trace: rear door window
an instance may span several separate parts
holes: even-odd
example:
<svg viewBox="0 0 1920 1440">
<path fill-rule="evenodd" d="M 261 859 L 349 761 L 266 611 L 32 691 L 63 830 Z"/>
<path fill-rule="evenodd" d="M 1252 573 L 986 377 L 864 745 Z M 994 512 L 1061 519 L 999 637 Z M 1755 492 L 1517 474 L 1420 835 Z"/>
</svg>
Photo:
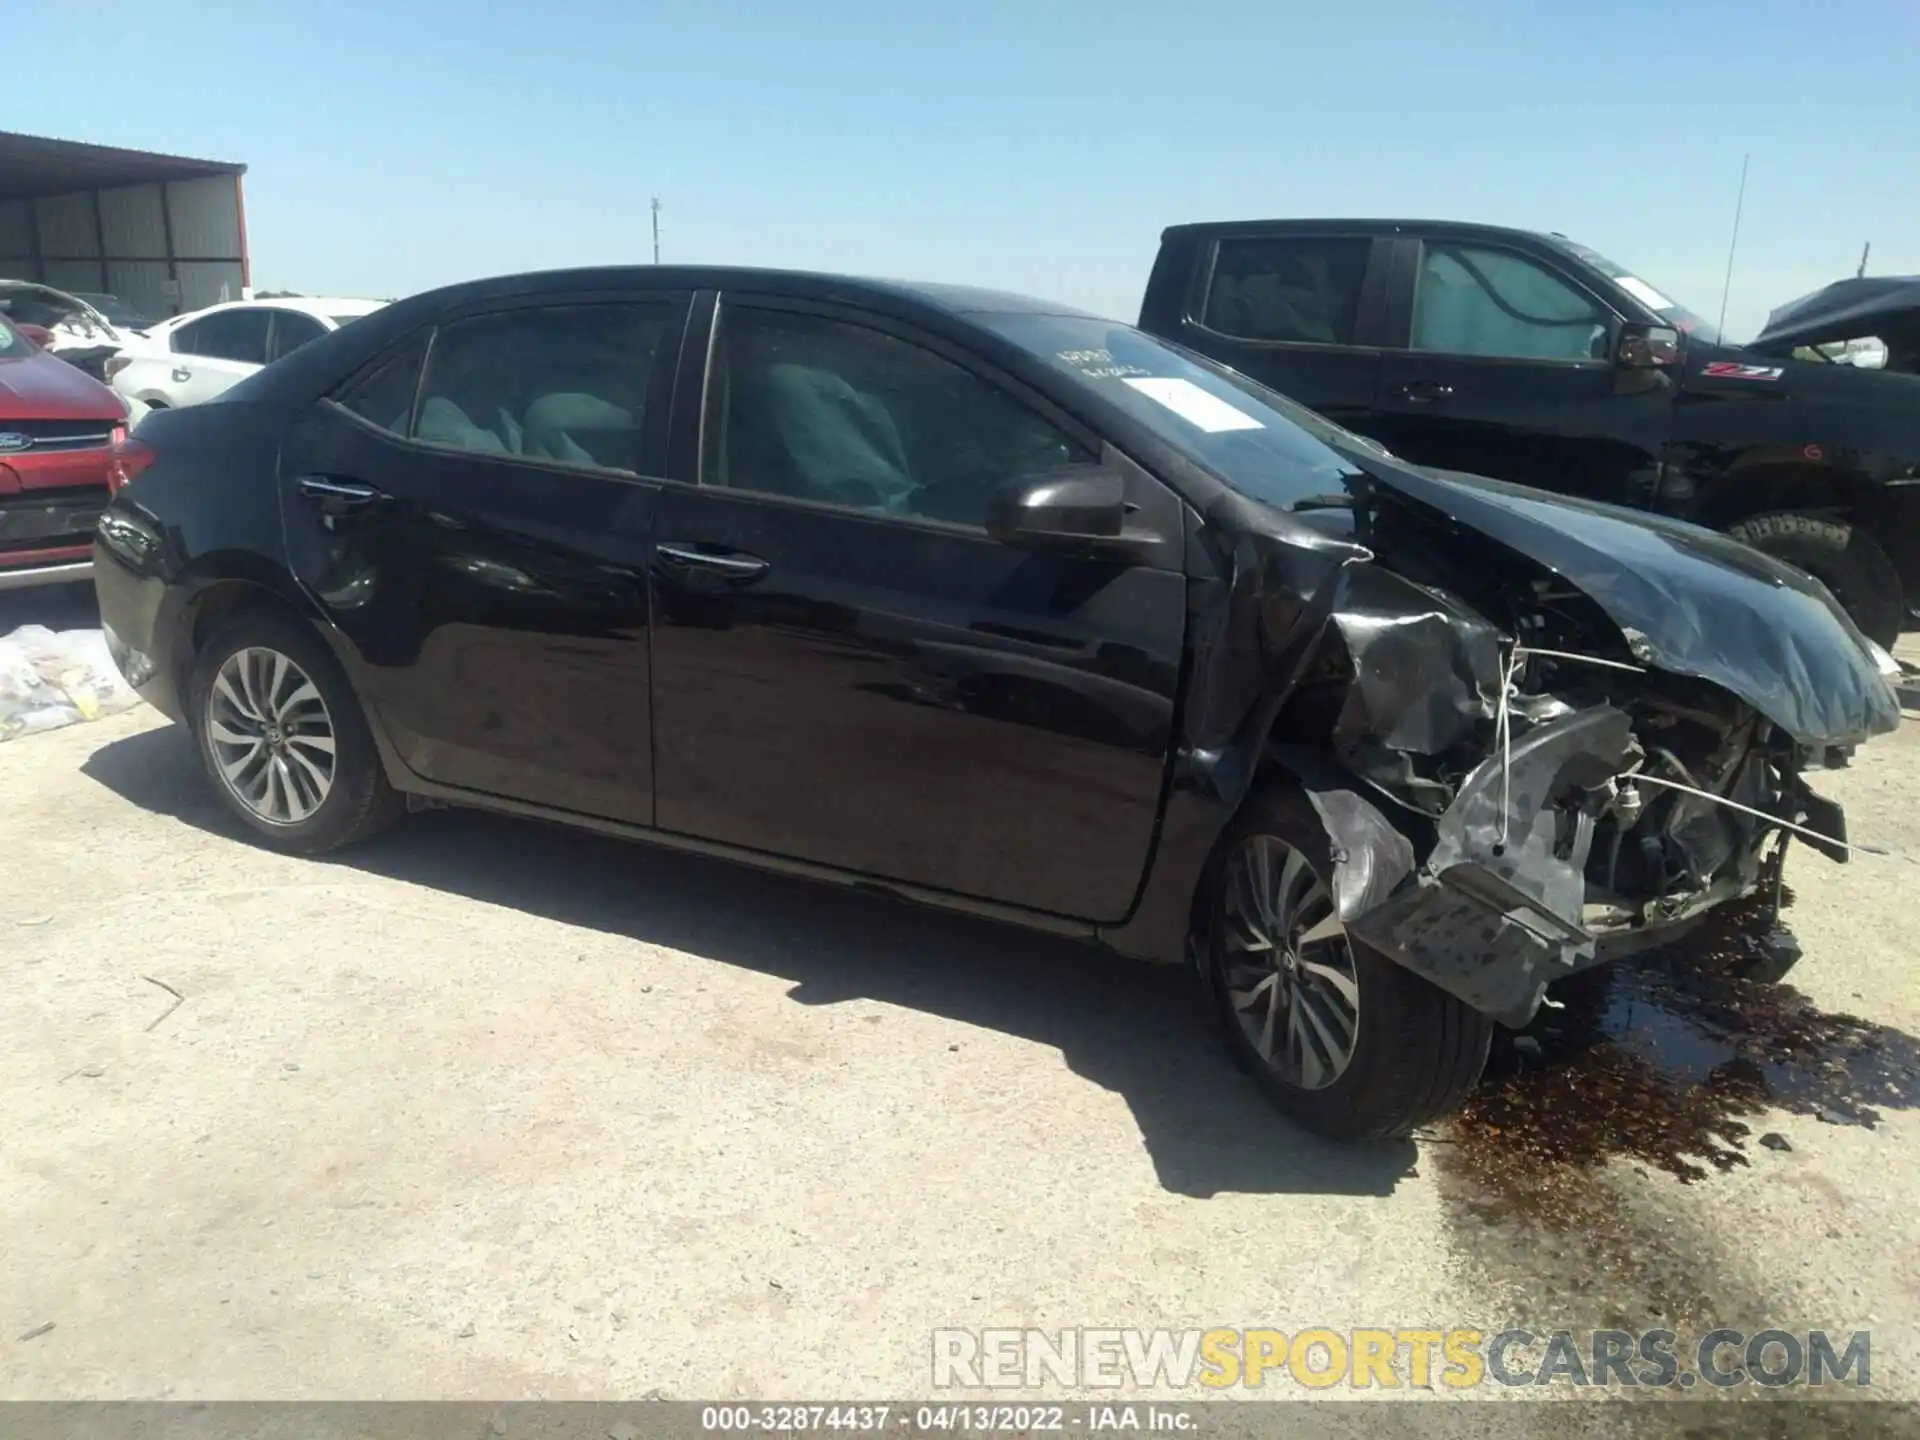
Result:
<svg viewBox="0 0 1920 1440">
<path fill-rule="evenodd" d="M 217 312 L 179 327 L 173 334 L 172 349 L 178 353 L 252 364 L 265 365 L 268 357 L 268 334 L 270 315 L 266 310 L 241 309 Z"/>
<path fill-rule="evenodd" d="M 1352 345 L 1372 244 L 1367 237 L 1296 236 L 1220 240 L 1218 246 L 1201 322 L 1218 333 L 1253 341 Z"/>
<path fill-rule="evenodd" d="M 455 321 L 441 329 L 433 342 L 413 420 L 412 437 L 424 442 L 490 454 L 523 456 L 547 462 L 637 472 L 640 438 L 648 390 L 668 337 L 678 333 L 676 308 L 661 302 L 541 306 L 490 313 Z"/>
</svg>

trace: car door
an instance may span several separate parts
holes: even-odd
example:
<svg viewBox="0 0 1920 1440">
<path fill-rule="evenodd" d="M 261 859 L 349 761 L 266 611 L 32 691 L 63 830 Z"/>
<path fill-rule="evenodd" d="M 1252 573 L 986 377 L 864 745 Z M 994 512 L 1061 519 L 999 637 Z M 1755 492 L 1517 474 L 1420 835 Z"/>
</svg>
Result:
<svg viewBox="0 0 1920 1440">
<path fill-rule="evenodd" d="M 1359 233 L 1220 236 L 1202 254 L 1191 308 L 1174 338 L 1345 426 L 1366 432 L 1374 406 L 1385 320 L 1384 263 L 1375 264 L 1376 252 L 1384 258 L 1390 242 Z"/>
<path fill-rule="evenodd" d="M 179 327 L 171 335 L 171 365 L 158 387 L 172 405 L 183 406 L 208 401 L 261 368 L 268 359 L 270 315 L 264 308 L 243 307 L 216 311 Z"/>
<path fill-rule="evenodd" d="M 689 297 L 646 293 L 528 300 L 456 313 L 392 351 L 306 414 L 282 446 L 281 481 L 291 566 L 343 637 L 356 684 L 404 765 L 434 783 L 645 825 L 653 819 L 646 562 L 673 367 Z"/>
<path fill-rule="evenodd" d="M 1655 497 L 1672 402 L 1671 381 L 1661 372 L 1620 367 L 1614 359 L 1622 318 L 1570 271 L 1500 242 L 1430 234 L 1400 247 L 1395 287 L 1397 326 L 1406 348 L 1389 351 L 1383 363 L 1381 416 L 1375 438 L 1415 463 L 1480 474 L 1619 504 L 1649 506 Z"/>
<path fill-rule="evenodd" d="M 1152 844 L 1169 745 L 1184 626 L 1184 579 L 1174 567 L 1022 551 L 993 542 L 982 527 L 988 495 L 1002 480 L 1099 455 L 1099 438 L 955 345 L 865 311 L 739 295 L 720 308 L 704 388 L 697 370 L 681 379 L 674 420 L 688 484 L 662 491 L 655 552 L 654 709 L 658 825 L 687 835 L 1038 911 L 1108 921 L 1128 911 Z M 1139 471 L 1137 503 L 1181 513 L 1170 493 Z"/>
</svg>

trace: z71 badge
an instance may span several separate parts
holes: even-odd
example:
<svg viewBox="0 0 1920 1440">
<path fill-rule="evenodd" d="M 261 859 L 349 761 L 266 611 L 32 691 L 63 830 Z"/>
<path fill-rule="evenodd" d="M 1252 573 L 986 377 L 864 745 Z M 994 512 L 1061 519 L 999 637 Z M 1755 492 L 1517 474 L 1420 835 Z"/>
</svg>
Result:
<svg viewBox="0 0 1920 1440">
<path fill-rule="evenodd" d="M 1777 381 L 1784 373 L 1783 367 L 1771 367 L 1723 361 L 1709 363 L 1703 367 L 1702 375 L 1706 377 L 1759 381 Z"/>
</svg>

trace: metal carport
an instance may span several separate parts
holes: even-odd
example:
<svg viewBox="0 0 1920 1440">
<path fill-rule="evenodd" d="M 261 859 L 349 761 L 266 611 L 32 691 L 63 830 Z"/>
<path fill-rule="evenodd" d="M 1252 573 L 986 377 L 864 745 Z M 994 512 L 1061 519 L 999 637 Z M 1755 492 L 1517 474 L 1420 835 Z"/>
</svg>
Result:
<svg viewBox="0 0 1920 1440">
<path fill-rule="evenodd" d="M 169 315 L 240 297 L 251 282 L 246 237 L 242 164 L 173 156 L 0 131 L 0 278 L 27 279 L 71 291 L 113 293 L 147 315 Z"/>
</svg>

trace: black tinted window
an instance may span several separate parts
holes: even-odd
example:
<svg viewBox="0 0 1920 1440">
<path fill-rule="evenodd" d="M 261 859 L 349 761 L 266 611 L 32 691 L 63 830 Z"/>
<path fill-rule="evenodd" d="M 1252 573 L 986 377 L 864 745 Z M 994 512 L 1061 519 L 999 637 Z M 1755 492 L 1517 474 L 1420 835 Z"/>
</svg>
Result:
<svg viewBox="0 0 1920 1440">
<path fill-rule="evenodd" d="M 666 305 L 574 305 L 514 310 L 462 320 L 441 329 L 432 347 L 412 432 L 417 439 L 471 450 L 631 471 L 637 470 L 639 437 L 650 380 L 672 318 Z"/>
<path fill-rule="evenodd" d="M 1371 247 L 1367 238 L 1331 237 L 1295 237 L 1220 241 L 1203 317 L 1210 330 L 1253 340 L 1351 344 Z"/>
<path fill-rule="evenodd" d="M 269 316 L 265 310 L 229 310 L 215 313 L 182 326 L 174 333 L 172 347 L 174 352 L 255 364 L 266 364 Z"/>
<path fill-rule="evenodd" d="M 327 333 L 326 327 L 311 316 L 292 311 L 274 311 L 273 322 L 273 352 L 276 358 L 287 354 Z"/>
<path fill-rule="evenodd" d="M 811 316 L 750 309 L 727 309 L 722 316 L 706 427 L 705 483 L 960 523 L 983 524 L 988 494 L 1005 479 L 1071 462 L 1092 456 L 1032 409 L 971 371 L 923 347 L 867 327 Z"/>
<path fill-rule="evenodd" d="M 407 434 L 422 364 L 426 353 L 427 337 L 423 334 L 416 336 L 343 387 L 334 397 L 341 404 L 375 425 L 401 436 Z"/>
</svg>

